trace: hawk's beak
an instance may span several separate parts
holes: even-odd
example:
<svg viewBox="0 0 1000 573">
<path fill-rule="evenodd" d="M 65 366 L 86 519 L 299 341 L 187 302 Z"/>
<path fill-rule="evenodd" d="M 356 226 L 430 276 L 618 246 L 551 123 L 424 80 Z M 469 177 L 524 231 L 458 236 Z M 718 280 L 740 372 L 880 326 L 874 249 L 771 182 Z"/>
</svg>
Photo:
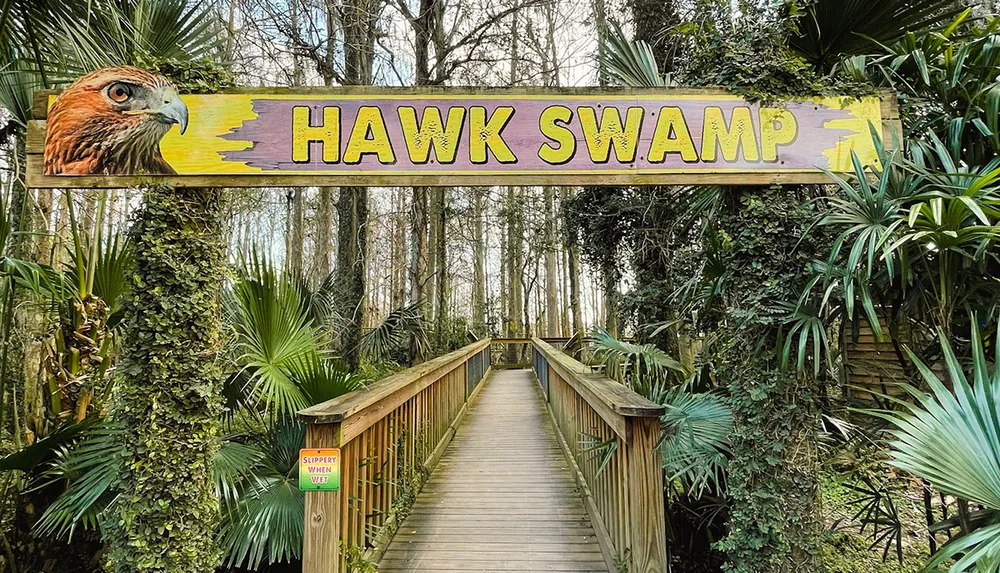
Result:
<svg viewBox="0 0 1000 573">
<path fill-rule="evenodd" d="M 181 135 L 185 133 L 188 123 L 188 108 L 181 98 L 172 90 L 166 90 L 163 95 L 163 106 L 159 109 L 158 114 L 162 119 L 170 123 L 174 123 L 179 124 Z"/>
</svg>

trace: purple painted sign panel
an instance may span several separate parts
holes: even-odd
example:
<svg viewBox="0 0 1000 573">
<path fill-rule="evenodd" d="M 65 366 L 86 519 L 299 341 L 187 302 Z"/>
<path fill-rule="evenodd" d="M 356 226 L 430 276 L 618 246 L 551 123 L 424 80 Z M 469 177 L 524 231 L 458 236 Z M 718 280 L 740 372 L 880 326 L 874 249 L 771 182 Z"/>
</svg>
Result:
<svg viewBox="0 0 1000 573">
<path fill-rule="evenodd" d="M 475 98 L 375 97 L 368 99 L 273 99 L 265 97 L 251 98 L 253 116 L 220 137 L 228 140 L 253 142 L 247 149 L 220 152 L 225 162 L 239 162 L 262 171 L 367 173 L 378 172 L 433 173 L 643 172 L 710 171 L 720 170 L 785 171 L 843 170 L 851 149 L 870 156 L 869 122 L 880 125 L 878 101 L 832 99 L 796 101 L 773 107 L 753 105 L 733 96 L 612 98 L 602 97 L 479 97 Z"/>
</svg>

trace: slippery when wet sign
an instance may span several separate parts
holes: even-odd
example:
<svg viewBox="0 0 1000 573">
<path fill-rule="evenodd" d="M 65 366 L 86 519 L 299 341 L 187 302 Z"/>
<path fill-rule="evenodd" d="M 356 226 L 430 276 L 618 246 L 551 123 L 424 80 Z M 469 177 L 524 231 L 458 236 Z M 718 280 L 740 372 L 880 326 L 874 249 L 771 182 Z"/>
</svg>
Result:
<svg viewBox="0 0 1000 573">
<path fill-rule="evenodd" d="M 299 459 L 299 490 L 304 491 L 335 491 L 340 489 L 340 478 L 341 456 L 340 449 L 301 449 Z"/>
</svg>

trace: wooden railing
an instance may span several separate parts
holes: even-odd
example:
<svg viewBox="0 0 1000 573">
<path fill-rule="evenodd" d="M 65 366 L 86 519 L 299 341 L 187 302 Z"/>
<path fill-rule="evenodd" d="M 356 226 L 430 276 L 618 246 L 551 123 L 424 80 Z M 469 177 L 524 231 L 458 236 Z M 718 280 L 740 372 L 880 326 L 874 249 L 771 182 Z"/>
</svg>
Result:
<svg viewBox="0 0 1000 573">
<path fill-rule="evenodd" d="M 529 368 L 532 360 L 532 350 L 534 338 L 491 338 L 491 350 L 494 368 L 502 369 L 509 368 Z M 559 348 L 572 338 L 543 338 L 542 340 Z"/>
<path fill-rule="evenodd" d="M 629 573 L 662 573 L 668 571 L 665 523 L 665 510 L 660 450 L 657 445 L 660 437 L 660 418 L 665 412 L 663 407 L 650 401 L 591 369 L 541 339 L 532 339 L 532 367 L 547 402 L 563 448 L 571 464 L 609 569 L 615 572 L 623 563 Z"/>
<path fill-rule="evenodd" d="M 302 573 L 335 573 L 346 571 L 348 560 L 377 561 L 398 527 L 401 512 L 415 495 L 452 438 L 481 382 L 490 370 L 490 340 L 486 339 L 381 380 L 362 390 L 356 391 L 299 412 L 299 419 L 307 423 L 306 448 L 341 448 L 341 487 L 340 491 L 308 492 L 306 496 Z"/>
</svg>

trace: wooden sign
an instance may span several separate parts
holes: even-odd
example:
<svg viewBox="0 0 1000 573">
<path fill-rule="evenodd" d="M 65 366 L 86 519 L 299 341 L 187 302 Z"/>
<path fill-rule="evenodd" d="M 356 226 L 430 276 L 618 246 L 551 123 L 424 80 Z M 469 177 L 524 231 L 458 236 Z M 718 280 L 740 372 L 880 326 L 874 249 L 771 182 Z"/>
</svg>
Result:
<svg viewBox="0 0 1000 573">
<path fill-rule="evenodd" d="M 301 449 L 299 461 L 299 491 L 335 491 L 340 489 L 340 477 L 341 457 L 339 449 Z"/>
<path fill-rule="evenodd" d="M 40 93 L 29 133 L 29 185 L 33 187 L 123 187 L 161 178 L 174 185 L 247 187 L 334 185 L 408 186 L 413 185 L 558 185 L 827 183 L 819 168 L 850 172 L 852 150 L 867 164 L 877 161 L 868 125 L 883 129 L 898 121 L 894 98 L 814 98 L 761 106 L 721 90 L 658 89 L 654 90 L 548 89 L 487 90 L 456 88 L 421 89 L 335 88 L 297 90 L 264 88 L 246 93 L 178 95 L 165 79 L 133 68 L 118 68 L 90 73 L 61 94 Z"/>
</svg>

